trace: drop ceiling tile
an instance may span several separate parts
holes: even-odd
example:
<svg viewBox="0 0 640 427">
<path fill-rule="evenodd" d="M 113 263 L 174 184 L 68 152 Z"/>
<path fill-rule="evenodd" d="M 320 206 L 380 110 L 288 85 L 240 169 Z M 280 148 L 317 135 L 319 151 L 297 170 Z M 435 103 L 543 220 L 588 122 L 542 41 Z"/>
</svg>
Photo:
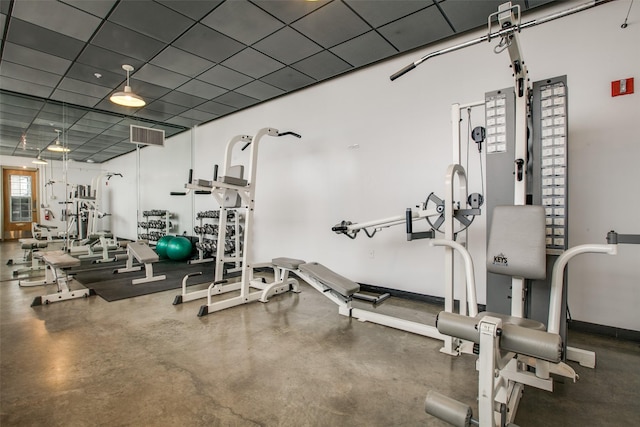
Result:
<svg viewBox="0 0 640 427">
<path fill-rule="evenodd" d="M 254 104 L 258 102 L 258 100 L 238 93 L 232 92 L 227 92 L 227 93 L 215 99 L 214 101 L 227 105 L 238 108 L 244 108 Z"/>
<path fill-rule="evenodd" d="M 111 90 L 105 87 L 93 84 L 88 83 L 70 78 L 63 78 L 57 88 L 62 89 L 68 91 L 86 95 L 101 99 L 108 95 Z"/>
<path fill-rule="evenodd" d="M 373 27 L 375 28 L 415 12 L 426 7 L 435 7 L 433 0 L 369 0 L 365 1 L 361 0 L 345 0 L 345 3 Z"/>
<path fill-rule="evenodd" d="M 112 8 L 116 1 L 117 0 L 62 0 L 63 2 L 73 6 L 84 11 L 92 14 L 101 18 L 104 18 L 109 12 Z"/>
<path fill-rule="evenodd" d="M 228 37 L 201 24 L 197 24 L 175 41 L 172 45 L 214 62 L 220 62 L 240 51 L 245 46 L 240 43 Z"/>
<path fill-rule="evenodd" d="M 2 108 L 0 116 L 0 120 L 6 117 L 6 114 L 10 114 L 17 115 L 28 118 L 32 120 L 38 115 L 39 109 L 28 108 L 2 103 Z"/>
<path fill-rule="evenodd" d="M 487 26 L 487 17 L 498 10 L 498 6 L 504 2 L 500 0 L 485 0 L 481 2 L 466 0 L 457 0 L 455 1 L 444 1 L 439 4 L 445 14 L 453 26 L 456 32 L 460 32 L 481 26 Z"/>
<path fill-rule="evenodd" d="M 398 49 L 402 52 L 416 47 L 425 45 L 436 40 L 453 35 L 453 32 L 442 15 L 436 7 L 430 7 L 381 27 L 377 30 Z"/>
<path fill-rule="evenodd" d="M 206 112 L 201 111 L 194 109 L 186 111 L 180 114 L 180 118 L 181 117 L 194 120 L 201 123 L 204 122 L 209 121 L 219 116 Z"/>
<path fill-rule="evenodd" d="M 71 61 L 66 59 L 12 43 L 6 41 L 2 57 L 3 62 L 8 61 L 30 67 L 47 71 L 56 74 L 63 75 L 71 65 Z"/>
<path fill-rule="evenodd" d="M 307 1 L 294 2 L 288 1 L 257 0 L 252 0 L 252 2 L 280 20 L 288 24 L 310 13 L 332 0 Z"/>
<path fill-rule="evenodd" d="M 206 99 L 180 92 L 176 91 L 172 91 L 161 98 L 161 100 L 174 104 L 180 105 L 191 108 L 195 107 L 207 101 Z"/>
<path fill-rule="evenodd" d="M 318 45 L 290 27 L 285 27 L 273 34 L 255 44 L 253 48 L 285 64 L 291 64 L 319 52 L 323 49 Z"/>
<path fill-rule="evenodd" d="M 174 124 L 182 126 L 189 128 L 199 125 L 199 122 L 195 120 L 186 118 L 179 116 L 175 116 L 167 120 L 168 123 Z"/>
<path fill-rule="evenodd" d="M 208 112 L 220 116 L 230 113 L 237 110 L 237 108 L 226 105 L 213 101 L 209 101 L 203 104 L 202 104 L 197 107 L 198 110 Z"/>
<path fill-rule="evenodd" d="M 198 56 L 193 55 L 180 49 L 176 48 L 172 46 L 168 46 L 150 62 L 151 64 L 185 75 L 192 77 L 196 76 L 207 70 L 215 65 L 214 63 Z"/>
<path fill-rule="evenodd" d="M 1 27 L 0 39 L 4 39 L 5 37 L 5 28 L 7 16 L 6 14 L 0 14 L 0 29 Z"/>
<path fill-rule="evenodd" d="M 138 80 L 132 78 L 130 82 L 133 92 L 144 98 L 146 102 L 150 102 L 155 99 L 159 98 L 165 95 L 171 91 L 169 88 L 146 82 Z M 117 90 L 123 90 L 124 83 L 119 87 L 117 87 Z"/>
<path fill-rule="evenodd" d="M 311 57 L 292 65 L 293 68 L 315 79 L 320 80 L 331 77 L 346 71 L 353 67 L 328 51 L 324 51 Z"/>
<path fill-rule="evenodd" d="M 250 45 L 270 34 L 274 32 L 283 26 L 281 22 L 259 8 L 245 0 L 226 1 L 204 18 L 201 23 L 245 44 Z"/>
<path fill-rule="evenodd" d="M 85 95 L 62 90 L 60 89 L 56 89 L 51 96 L 52 99 L 63 102 L 88 107 L 94 107 L 100 100 L 100 98 L 93 97 Z"/>
<path fill-rule="evenodd" d="M 0 123 L 6 124 L 10 123 L 13 125 L 18 125 L 25 128 L 33 121 L 34 117 L 32 116 L 27 116 L 19 114 L 15 114 L 12 112 L 3 111 L 0 117 Z"/>
<path fill-rule="evenodd" d="M 96 45 L 115 52 L 119 52 L 126 56 L 129 56 L 140 60 L 147 61 L 157 54 L 164 46 L 162 42 L 111 22 L 105 21 L 91 41 L 92 44 Z"/>
<path fill-rule="evenodd" d="M 71 130 L 85 132 L 89 134 L 94 134 L 97 132 L 101 132 L 101 128 L 96 128 L 92 126 L 88 126 L 84 124 L 81 123 L 81 121 L 78 121 L 69 128 Z"/>
<path fill-rule="evenodd" d="M 205 1 L 199 0 L 158 0 L 158 2 L 196 21 L 199 20 L 220 4 L 224 0 L 209 0 Z"/>
<path fill-rule="evenodd" d="M 61 80 L 62 76 L 55 74 L 12 63 L 13 62 L 3 61 L 0 67 L 0 75 L 4 77 L 8 77 L 32 83 L 40 84 L 46 86 L 55 87 Z"/>
<path fill-rule="evenodd" d="M 334 1 L 308 15 L 292 24 L 291 26 L 326 48 L 336 45 L 361 34 L 371 29 L 370 26 L 359 17 L 341 2 Z"/>
<path fill-rule="evenodd" d="M 8 90 L 14 92 L 46 98 L 53 92 L 53 88 L 7 77 L 3 77 L 0 81 L 0 89 Z"/>
<path fill-rule="evenodd" d="M 283 64 L 251 48 L 247 48 L 222 63 L 222 65 L 255 78 L 259 78 L 267 74 L 269 74 L 283 67 Z"/>
<path fill-rule="evenodd" d="M 130 135 L 130 131 L 128 127 L 123 127 L 123 129 L 117 128 L 114 129 L 113 127 L 104 131 L 103 134 L 104 135 L 112 136 L 118 138 L 126 138 Z"/>
<path fill-rule="evenodd" d="M 136 79 L 168 88 L 174 88 L 183 84 L 189 80 L 189 77 L 182 75 L 148 63 L 141 68 L 140 70 L 136 71 L 134 75 Z"/>
<path fill-rule="evenodd" d="M 371 31 L 334 47 L 329 50 L 356 68 L 390 56 L 396 54 L 397 50 L 375 31 Z"/>
<path fill-rule="evenodd" d="M 99 18 L 77 9 L 64 3 L 56 1 L 15 1 L 12 12 L 12 16 L 34 24 L 79 40 L 86 41 L 90 38 L 101 22 Z M 73 21 L 73 25 L 68 24 Z"/>
<path fill-rule="evenodd" d="M 208 99 L 214 98 L 221 95 L 228 90 L 194 79 L 177 88 L 176 90 L 182 92 L 192 95 L 202 97 Z"/>
<path fill-rule="evenodd" d="M 102 86 L 114 89 L 124 83 L 126 79 L 126 74 L 124 71 L 120 74 L 107 71 L 93 66 L 75 62 L 69 69 L 66 76 L 72 78 L 92 84 L 96 84 Z M 98 79 L 95 76 L 96 71 L 102 76 Z"/>
<path fill-rule="evenodd" d="M 121 53 L 108 50 L 92 44 L 88 44 L 77 59 L 78 62 L 88 65 L 102 73 L 106 71 L 123 76 L 123 81 L 127 74 L 122 68 L 123 64 L 132 65 L 134 69 L 138 69 L 144 65 L 144 61 L 127 56 Z"/>
<path fill-rule="evenodd" d="M 232 90 L 253 80 L 252 78 L 248 76 L 220 65 L 219 65 L 198 76 L 198 79 L 227 89 Z"/>
<path fill-rule="evenodd" d="M 43 52 L 66 59 L 71 60 L 75 59 L 82 49 L 85 43 L 73 38 L 21 20 L 13 17 L 10 21 L 9 28 L 6 40 L 22 46 L 28 47 L 38 51 Z"/>
<path fill-rule="evenodd" d="M 250 83 L 235 90 L 235 92 L 260 100 L 264 100 L 269 99 L 284 93 L 283 90 L 260 81 L 257 80 Z"/>
<path fill-rule="evenodd" d="M 173 104 L 159 100 L 157 100 L 148 104 L 144 109 L 148 109 L 168 114 L 175 115 L 179 114 L 188 109 L 188 107 L 181 106 Z"/>
<path fill-rule="evenodd" d="M 5 105 L 15 106 L 27 109 L 39 110 L 46 104 L 43 100 L 22 96 L 4 93 L 0 92 L 0 104 Z"/>
<path fill-rule="evenodd" d="M 107 19 L 137 32 L 167 43 L 171 42 L 188 28 L 196 22 L 158 3 L 146 1 L 120 1 Z"/>
<path fill-rule="evenodd" d="M 175 115 L 160 112 L 144 108 L 136 112 L 136 117 L 141 117 L 146 119 L 162 121 L 166 120 Z"/>
<path fill-rule="evenodd" d="M 109 124 L 110 126 L 121 121 L 123 119 L 119 116 L 94 111 L 86 113 L 83 119 L 92 121 L 96 121 Z"/>
</svg>

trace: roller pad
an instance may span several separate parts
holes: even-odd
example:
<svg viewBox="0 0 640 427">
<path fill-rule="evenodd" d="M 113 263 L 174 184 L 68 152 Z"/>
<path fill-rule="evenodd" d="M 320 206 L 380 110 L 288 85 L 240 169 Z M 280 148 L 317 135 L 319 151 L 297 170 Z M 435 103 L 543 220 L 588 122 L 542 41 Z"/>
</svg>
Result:
<svg viewBox="0 0 640 427">
<path fill-rule="evenodd" d="M 458 427 L 469 427 L 472 415 L 472 410 L 469 406 L 434 391 L 429 391 L 425 401 L 425 412 Z"/>
<path fill-rule="evenodd" d="M 344 297 L 349 297 L 360 290 L 360 286 L 356 283 L 342 276 L 322 265 L 315 262 L 300 265 L 299 270 L 304 273 L 317 280 L 317 281 L 330 288 Z"/>
<path fill-rule="evenodd" d="M 504 323 L 502 335 L 500 341 L 500 348 L 520 354 L 523 354 L 555 363 L 561 362 L 562 357 L 562 339 L 558 334 L 554 334 L 543 331 L 528 329 Z"/>
</svg>

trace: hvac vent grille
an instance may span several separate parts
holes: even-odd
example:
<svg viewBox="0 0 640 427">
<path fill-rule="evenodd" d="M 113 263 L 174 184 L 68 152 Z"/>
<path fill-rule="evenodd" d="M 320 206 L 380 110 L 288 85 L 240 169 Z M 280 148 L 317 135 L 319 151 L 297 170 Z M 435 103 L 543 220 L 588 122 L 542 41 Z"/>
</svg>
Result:
<svg viewBox="0 0 640 427">
<path fill-rule="evenodd" d="M 136 144 L 150 145 L 163 146 L 165 138 L 165 131 L 161 130 L 138 126 L 134 125 L 130 125 L 130 142 Z"/>
</svg>

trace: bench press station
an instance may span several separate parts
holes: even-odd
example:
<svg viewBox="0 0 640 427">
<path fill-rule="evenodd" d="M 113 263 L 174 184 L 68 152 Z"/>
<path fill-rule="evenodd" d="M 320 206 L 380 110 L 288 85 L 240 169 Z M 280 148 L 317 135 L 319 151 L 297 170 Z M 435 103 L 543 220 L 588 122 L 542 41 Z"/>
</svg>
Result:
<svg viewBox="0 0 640 427">
<path fill-rule="evenodd" d="M 146 244 L 142 242 L 132 242 L 127 244 L 127 256 L 126 267 L 114 270 L 114 273 L 121 273 L 139 271 L 143 268 L 141 265 L 135 266 L 133 264 L 134 257 L 139 263 L 143 263 L 146 276 L 142 278 L 132 280 L 132 285 L 164 280 L 166 279 L 166 275 L 162 275 L 154 276 L 153 269 L 153 263 L 158 262 L 159 258 L 158 254 L 154 251 Z"/>
<path fill-rule="evenodd" d="M 14 262 L 13 259 L 8 260 L 7 265 L 24 265 L 31 264 L 30 266 L 18 269 L 13 271 L 13 276 L 17 276 L 20 274 L 29 273 L 43 270 L 45 267 L 39 264 L 39 258 L 34 255 L 40 250 L 48 247 L 48 241 L 43 241 L 33 238 L 27 238 L 23 239 L 18 239 L 24 252 L 23 259 L 22 261 Z"/>
<path fill-rule="evenodd" d="M 44 253 L 41 257 L 46 266 L 46 275 L 44 280 L 19 283 L 22 286 L 32 286 L 53 284 L 57 285 L 58 291 L 55 293 L 36 297 L 30 306 L 35 306 L 79 298 L 84 298 L 95 295 L 95 290 L 86 288 L 75 290 L 70 289 L 68 283 L 71 279 L 68 275 L 66 270 L 75 267 L 80 266 L 81 262 L 80 260 L 62 251 L 53 251 Z"/>
</svg>

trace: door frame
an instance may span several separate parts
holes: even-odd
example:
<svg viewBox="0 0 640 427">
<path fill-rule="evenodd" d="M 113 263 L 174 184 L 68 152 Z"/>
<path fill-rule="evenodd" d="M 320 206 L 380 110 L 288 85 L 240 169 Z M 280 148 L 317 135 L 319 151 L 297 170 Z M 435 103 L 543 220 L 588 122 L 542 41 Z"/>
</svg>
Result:
<svg viewBox="0 0 640 427">
<path fill-rule="evenodd" d="M 39 168 L 31 167 L 7 166 L 1 166 L 2 172 L 0 176 L 0 198 L 2 206 L 0 210 L 0 240 L 13 240 L 22 237 L 30 237 L 31 235 L 32 223 L 38 223 L 40 212 L 39 206 L 40 172 Z M 35 178 L 32 184 L 32 220 L 29 227 L 28 235 L 6 238 L 5 233 L 5 220 L 9 214 L 9 206 L 8 199 L 5 201 L 7 186 L 8 185 L 5 181 L 5 171 L 28 172 L 35 174 Z"/>
</svg>

